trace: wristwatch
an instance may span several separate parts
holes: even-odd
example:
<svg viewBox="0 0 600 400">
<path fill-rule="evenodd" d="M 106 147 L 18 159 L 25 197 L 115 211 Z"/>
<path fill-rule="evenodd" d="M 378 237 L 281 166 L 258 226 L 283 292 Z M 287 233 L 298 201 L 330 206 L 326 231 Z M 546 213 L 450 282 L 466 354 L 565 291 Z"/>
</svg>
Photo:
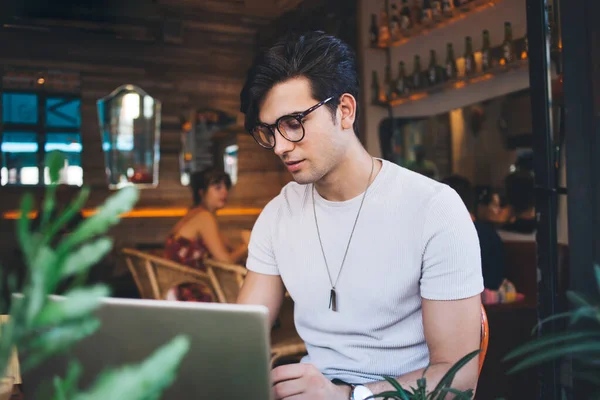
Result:
<svg viewBox="0 0 600 400">
<path fill-rule="evenodd" d="M 373 396 L 373 394 L 370 389 L 363 385 L 352 385 L 351 383 L 351 391 L 349 400 L 364 400 L 372 396 Z"/>
</svg>

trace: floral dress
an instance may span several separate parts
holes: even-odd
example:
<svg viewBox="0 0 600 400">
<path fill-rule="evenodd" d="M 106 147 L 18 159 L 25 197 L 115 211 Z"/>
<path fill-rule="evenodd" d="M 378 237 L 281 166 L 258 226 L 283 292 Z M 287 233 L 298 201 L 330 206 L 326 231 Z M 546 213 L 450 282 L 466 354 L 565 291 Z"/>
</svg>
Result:
<svg viewBox="0 0 600 400">
<path fill-rule="evenodd" d="M 192 240 L 182 237 L 176 237 L 172 235 L 168 237 L 165 246 L 165 258 L 198 270 L 205 271 L 206 269 L 202 262 L 203 258 L 208 254 L 208 250 L 201 239 Z M 202 302 L 213 302 L 214 300 L 211 288 L 207 285 L 194 282 L 181 284 L 171 289 L 168 294 L 167 298 L 181 301 Z"/>
</svg>

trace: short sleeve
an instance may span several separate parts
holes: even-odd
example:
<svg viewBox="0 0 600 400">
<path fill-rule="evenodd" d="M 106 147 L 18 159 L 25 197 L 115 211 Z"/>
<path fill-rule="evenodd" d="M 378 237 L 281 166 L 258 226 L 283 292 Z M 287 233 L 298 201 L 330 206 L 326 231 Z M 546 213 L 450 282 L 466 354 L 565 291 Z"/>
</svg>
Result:
<svg viewBox="0 0 600 400">
<path fill-rule="evenodd" d="M 279 210 L 278 202 L 279 198 L 277 197 L 267 204 L 267 205 L 262 211 L 253 227 L 248 248 L 248 256 L 246 265 L 248 269 L 254 272 L 270 275 L 279 275 L 279 271 L 274 253 L 273 238 L 273 228 L 275 224 Z"/>
<path fill-rule="evenodd" d="M 479 241 L 475 226 L 463 202 L 456 192 L 449 187 L 445 186 L 430 199 L 426 213 L 422 240 L 423 246 L 422 271 L 420 284 L 421 296 L 426 299 L 433 300 L 458 300 L 474 296 L 483 292 L 483 280 L 481 264 L 481 257 Z"/>
</svg>

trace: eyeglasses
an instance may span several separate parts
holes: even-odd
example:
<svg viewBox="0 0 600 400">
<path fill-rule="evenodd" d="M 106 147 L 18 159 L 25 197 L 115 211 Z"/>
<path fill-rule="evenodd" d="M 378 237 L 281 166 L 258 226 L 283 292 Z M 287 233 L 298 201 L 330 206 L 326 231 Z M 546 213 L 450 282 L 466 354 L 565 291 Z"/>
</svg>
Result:
<svg viewBox="0 0 600 400">
<path fill-rule="evenodd" d="M 301 113 L 290 115 L 285 115 L 277 119 L 275 123 L 271 125 L 263 123 L 258 124 L 250 133 L 259 145 L 267 149 L 274 149 L 276 141 L 275 128 L 287 140 L 295 143 L 299 142 L 304 138 L 305 132 L 303 121 L 304 118 L 311 113 L 334 98 L 335 97 L 329 97 Z"/>
</svg>

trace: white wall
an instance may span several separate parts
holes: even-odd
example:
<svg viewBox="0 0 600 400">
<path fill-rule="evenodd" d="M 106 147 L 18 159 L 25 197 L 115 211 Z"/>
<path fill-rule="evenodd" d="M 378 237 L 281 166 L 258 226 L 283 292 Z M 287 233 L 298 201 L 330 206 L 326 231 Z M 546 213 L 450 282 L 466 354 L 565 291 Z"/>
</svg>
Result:
<svg viewBox="0 0 600 400">
<path fill-rule="evenodd" d="M 414 55 L 418 54 L 421 58 L 422 66 L 427 67 L 430 49 L 436 50 L 439 64 L 443 62 L 446 56 L 446 46 L 448 42 L 453 43 L 456 57 L 460 57 L 464 52 L 464 41 L 466 36 L 472 36 L 474 49 L 479 50 L 482 46 L 482 30 L 489 29 L 493 47 L 502 42 L 504 35 L 504 21 L 511 21 L 513 28 L 513 38 L 523 37 L 526 33 L 526 15 L 525 0 L 497 0 L 498 4 L 487 9 L 422 36 L 415 38 L 400 46 L 392 48 L 392 75 L 396 76 L 399 61 L 405 61 L 408 73 L 412 72 Z M 370 88 L 372 71 L 377 70 L 382 80 L 384 71 L 386 54 L 384 50 L 370 48 L 368 36 L 371 14 L 378 14 L 384 4 L 384 0 L 359 0 L 358 44 L 360 48 L 362 75 L 361 79 L 362 90 L 361 95 L 363 99 L 361 103 L 365 126 L 365 141 L 367 149 L 373 156 L 381 156 L 378 135 L 378 127 L 381 120 L 387 117 L 387 109 L 370 105 Z M 480 101 L 481 97 L 473 93 L 473 102 Z M 402 113 L 400 105 L 394 114 Z M 462 99 L 461 106 L 470 103 Z M 461 96 L 469 95 L 461 92 Z"/>
</svg>

